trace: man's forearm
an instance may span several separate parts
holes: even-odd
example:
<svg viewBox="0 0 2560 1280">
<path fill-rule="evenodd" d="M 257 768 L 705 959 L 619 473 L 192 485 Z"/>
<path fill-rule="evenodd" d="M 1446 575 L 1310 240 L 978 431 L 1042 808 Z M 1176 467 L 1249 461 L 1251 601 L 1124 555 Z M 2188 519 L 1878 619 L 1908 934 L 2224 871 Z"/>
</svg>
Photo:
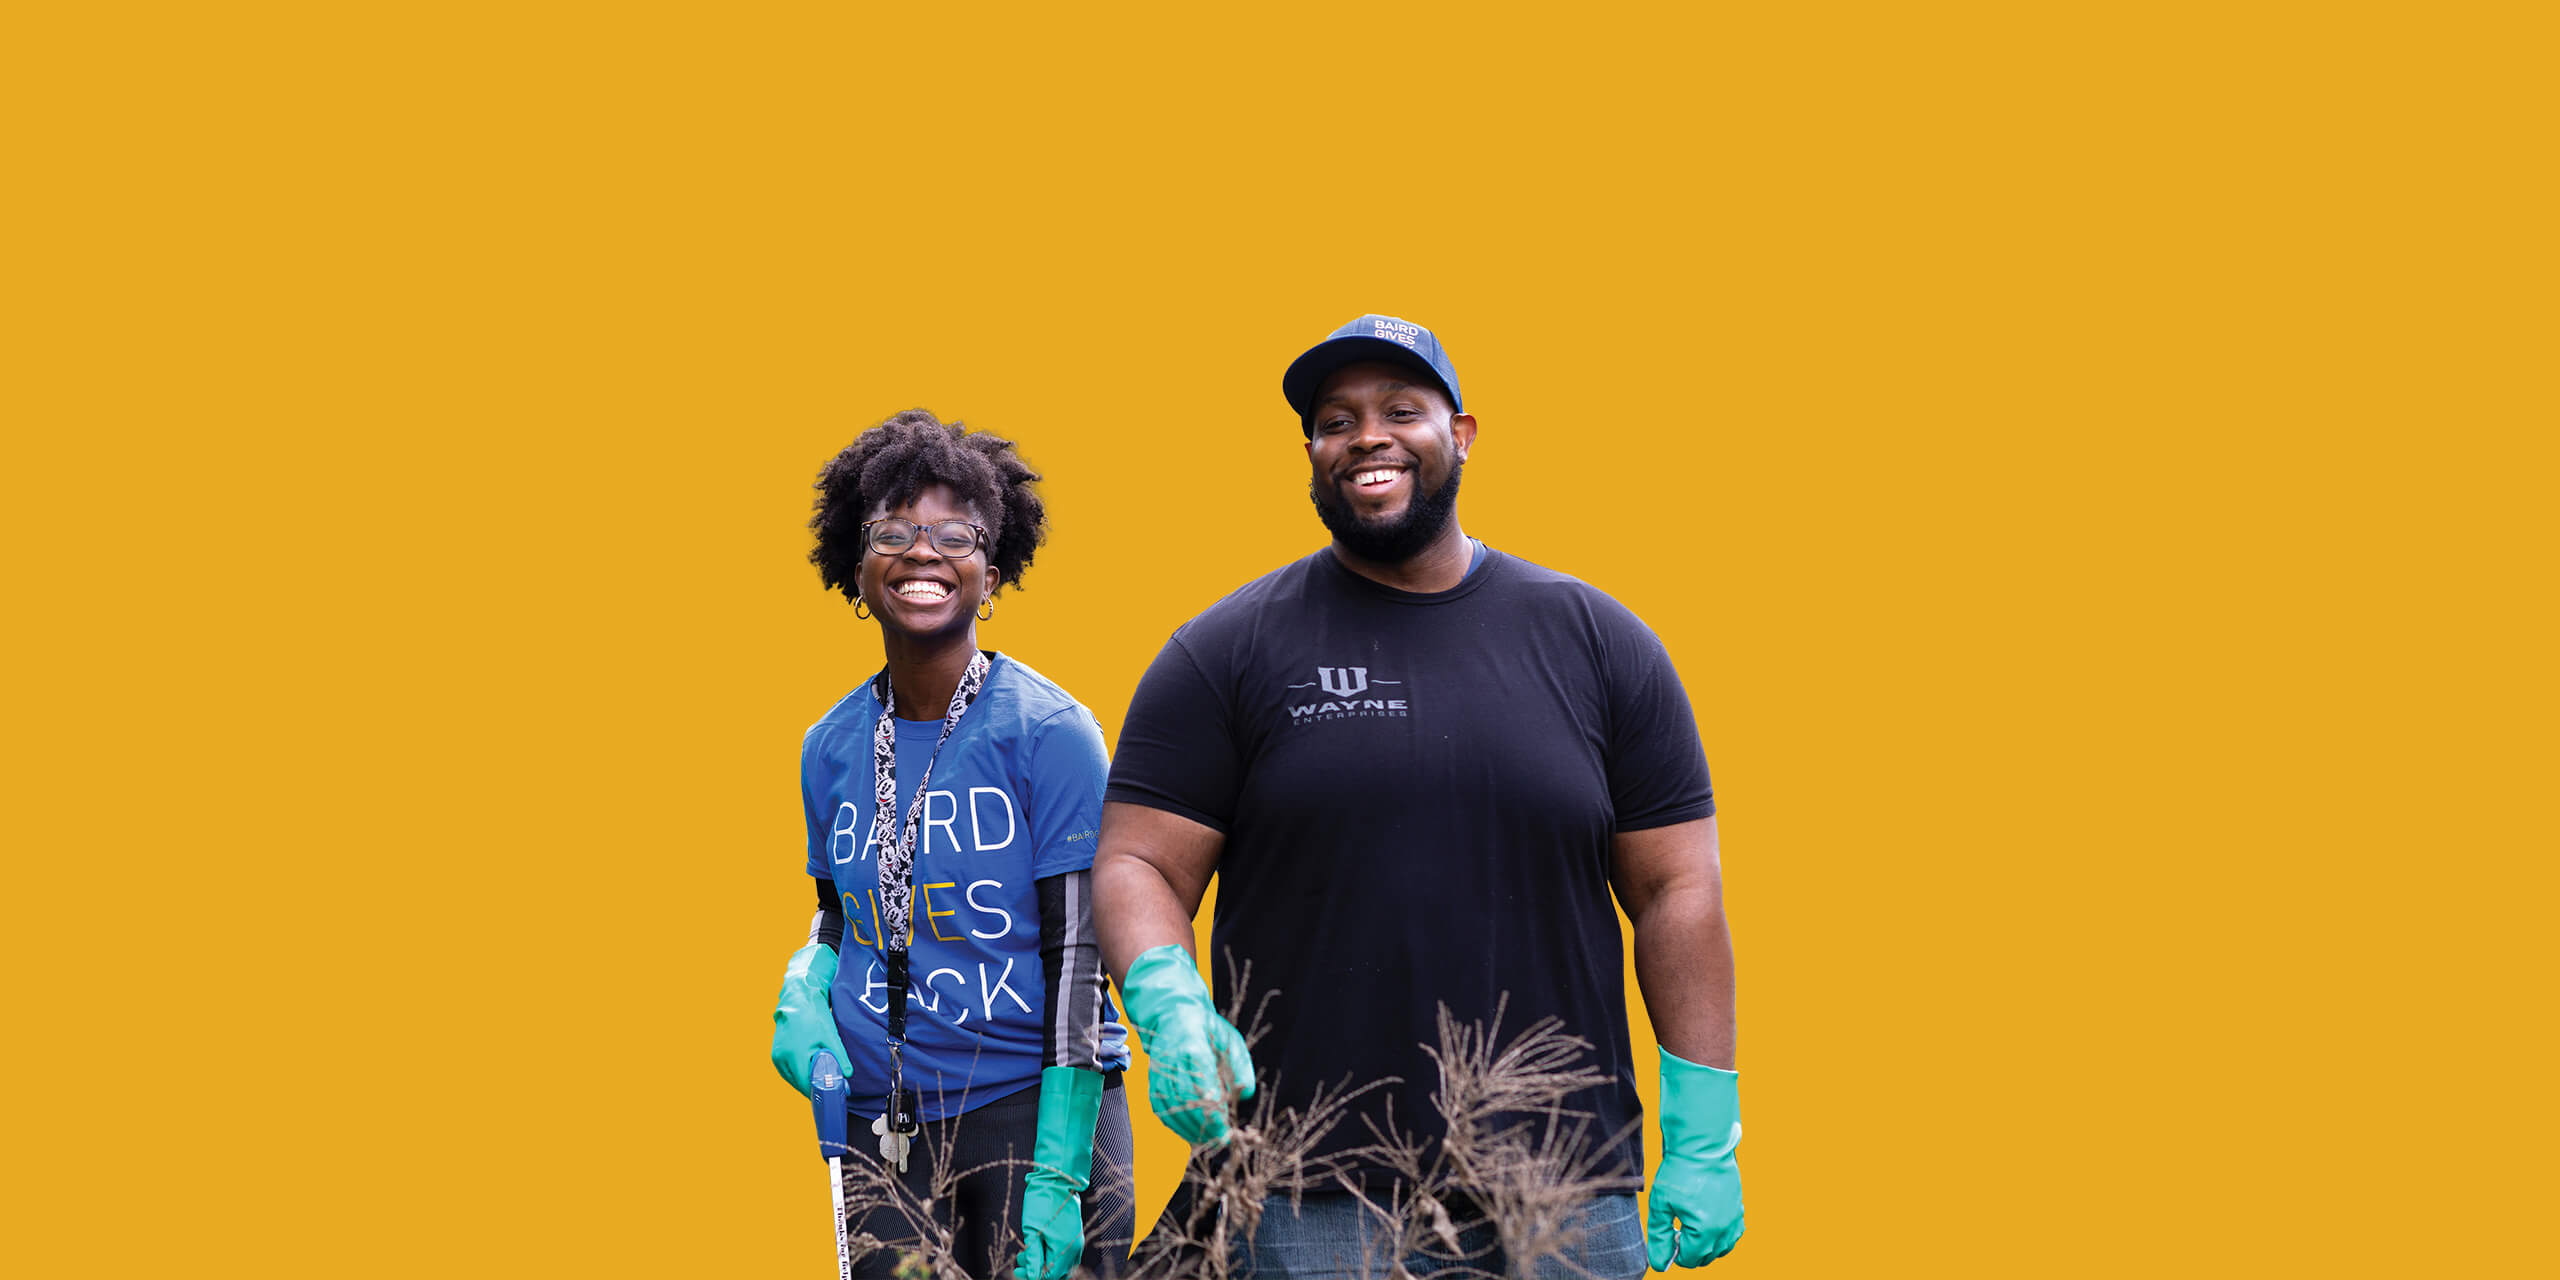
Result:
<svg viewBox="0 0 2560 1280">
<path fill-rule="evenodd" d="M 1105 964 L 1114 980 L 1125 983 L 1130 965 L 1144 952 L 1170 943 L 1190 951 L 1192 939 L 1192 919 L 1218 863 L 1225 837 L 1219 831 L 1179 815 L 1142 805 L 1105 802 L 1094 869 L 1094 917 Z"/>
<path fill-rule="evenodd" d="M 1115 981 L 1124 981 L 1131 963 L 1144 952 L 1160 945 L 1179 944 L 1189 951 L 1192 940 L 1192 914 L 1173 885 L 1158 870 L 1140 857 L 1113 854 L 1108 848 L 1097 857 L 1094 867 L 1095 923 L 1105 964 Z"/>
<path fill-rule="evenodd" d="M 1638 984 L 1659 1045 L 1689 1062 L 1731 1070 L 1736 1069 L 1736 1031 L 1732 948 L 1721 900 L 1720 885 L 1706 884 L 1666 890 L 1649 903 L 1634 924 L 1634 954 Z"/>
</svg>

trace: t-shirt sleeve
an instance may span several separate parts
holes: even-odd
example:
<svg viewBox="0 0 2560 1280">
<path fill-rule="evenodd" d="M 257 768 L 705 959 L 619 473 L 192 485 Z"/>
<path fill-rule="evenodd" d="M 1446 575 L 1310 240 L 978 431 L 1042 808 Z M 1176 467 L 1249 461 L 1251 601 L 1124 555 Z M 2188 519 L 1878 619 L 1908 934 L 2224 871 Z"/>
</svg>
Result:
<svg viewBox="0 0 2560 1280">
<path fill-rule="evenodd" d="M 1101 728 L 1090 711 L 1079 705 L 1060 710 L 1043 721 L 1034 735 L 1024 781 L 1025 822 L 1032 840 L 1034 880 L 1091 868 L 1098 838 L 1103 787 L 1109 774 L 1109 759 Z"/>
<path fill-rule="evenodd" d="M 801 781 L 807 836 L 807 875 L 822 878 L 833 877 L 834 867 L 829 852 L 834 815 L 824 811 L 826 762 L 824 748 L 827 735 L 823 726 L 817 726 L 804 736 L 801 758 Z"/>
<path fill-rule="evenodd" d="M 1119 751 L 1112 765 L 1105 801 L 1137 804 L 1166 811 L 1227 833 L 1242 776 L 1238 750 L 1223 697 L 1177 634 L 1166 644 L 1139 683 L 1121 731 Z"/>
<path fill-rule="evenodd" d="M 1661 640 L 1637 618 L 1619 608 L 1607 639 L 1612 658 L 1606 666 L 1610 700 L 1608 777 L 1617 831 L 1637 831 L 1713 816 L 1715 807 L 1709 774 L 1694 716 L 1681 681 Z"/>
</svg>

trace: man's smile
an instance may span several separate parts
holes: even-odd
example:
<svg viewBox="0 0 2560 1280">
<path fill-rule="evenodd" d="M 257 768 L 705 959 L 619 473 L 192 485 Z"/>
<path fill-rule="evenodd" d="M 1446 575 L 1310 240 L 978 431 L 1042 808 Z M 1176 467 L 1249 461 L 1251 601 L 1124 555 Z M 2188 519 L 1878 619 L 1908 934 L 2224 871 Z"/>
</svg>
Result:
<svg viewBox="0 0 2560 1280">
<path fill-rule="evenodd" d="M 1356 463 L 1338 474 L 1343 488 L 1349 492 L 1364 497 L 1383 497 L 1397 490 L 1399 480 L 1412 473 L 1411 461 L 1377 460 L 1373 459 Z"/>
</svg>

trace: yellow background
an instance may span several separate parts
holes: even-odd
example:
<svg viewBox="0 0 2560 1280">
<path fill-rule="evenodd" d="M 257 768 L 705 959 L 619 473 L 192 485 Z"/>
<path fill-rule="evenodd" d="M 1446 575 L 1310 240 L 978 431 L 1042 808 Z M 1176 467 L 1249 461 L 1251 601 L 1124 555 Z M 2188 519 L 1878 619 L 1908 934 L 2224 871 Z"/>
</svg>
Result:
<svg viewBox="0 0 2560 1280">
<path fill-rule="evenodd" d="M 1612 591 L 1662 633 L 1686 676 L 1717 777 L 1741 981 L 1750 1236 L 1718 1276 L 2514 1275 L 2549 1212 L 2552 275 L 2549 33 L 2500 6 L 1731 6 L 1663 11 L 1302 4 L 1255 15 L 1168 5 L 904 17 L 856 6 L 260 5 L 20 10 L 0 25 L 9 204 L 1 374 L 10 637 L 6 1260 L 15 1275 L 821 1275 L 830 1247 L 806 1110 L 765 1063 L 769 1002 L 807 914 L 793 764 L 801 728 L 877 662 L 877 641 L 802 563 L 809 480 L 866 423 L 915 404 L 1014 436 L 1047 475 L 1055 538 L 985 635 L 1074 690 L 1114 734 L 1140 666 L 1182 618 L 1319 541 L 1277 375 L 1293 353 L 1361 311 L 1404 314 L 1447 340 L 1482 428 L 1461 512 L 1470 533 Z M 1169 1185 L 1170 1141 L 1141 1113 L 1150 1206 Z"/>
</svg>

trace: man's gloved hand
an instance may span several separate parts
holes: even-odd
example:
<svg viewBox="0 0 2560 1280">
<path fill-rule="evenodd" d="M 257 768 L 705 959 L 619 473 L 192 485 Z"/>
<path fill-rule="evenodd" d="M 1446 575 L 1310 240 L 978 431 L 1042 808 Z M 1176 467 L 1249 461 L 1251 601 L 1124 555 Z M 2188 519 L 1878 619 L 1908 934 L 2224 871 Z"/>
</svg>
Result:
<svg viewBox="0 0 2560 1280">
<path fill-rule="evenodd" d="M 1053 1066 L 1042 1070 L 1036 1138 L 1031 1168 L 1026 1176 L 1022 1220 L 1023 1246 L 1013 1273 L 1015 1280 L 1063 1280 L 1075 1269 L 1084 1246 L 1081 1196 L 1090 1184 L 1090 1167 L 1104 1081 L 1100 1073 L 1073 1066 Z"/>
<path fill-rule="evenodd" d="M 1218 1013 L 1189 953 L 1175 943 L 1147 950 L 1132 963 L 1122 984 L 1124 1002 L 1149 1057 L 1147 1083 L 1151 1108 L 1166 1126 L 1196 1146 L 1221 1146 L 1229 1137 L 1228 1096 L 1221 1067 L 1239 1099 L 1254 1096 L 1255 1084 L 1250 1052 L 1241 1034 Z"/>
<path fill-rule="evenodd" d="M 1739 1176 L 1733 1154 L 1740 1138 L 1737 1073 L 1692 1063 L 1662 1050 L 1660 1123 L 1664 1155 L 1652 1181 L 1646 1235 L 1650 1268 L 1703 1267 L 1732 1249 L 1744 1232 L 1744 1211 Z"/>
<path fill-rule="evenodd" d="M 812 1062 L 817 1050 L 831 1051 L 840 1069 L 849 1070 L 852 1063 L 843 1046 L 827 995 L 839 963 L 836 952 L 823 943 L 813 943 L 792 954 L 774 1012 L 775 1029 L 770 1056 L 779 1073 L 806 1097 L 810 1093 Z"/>
</svg>

